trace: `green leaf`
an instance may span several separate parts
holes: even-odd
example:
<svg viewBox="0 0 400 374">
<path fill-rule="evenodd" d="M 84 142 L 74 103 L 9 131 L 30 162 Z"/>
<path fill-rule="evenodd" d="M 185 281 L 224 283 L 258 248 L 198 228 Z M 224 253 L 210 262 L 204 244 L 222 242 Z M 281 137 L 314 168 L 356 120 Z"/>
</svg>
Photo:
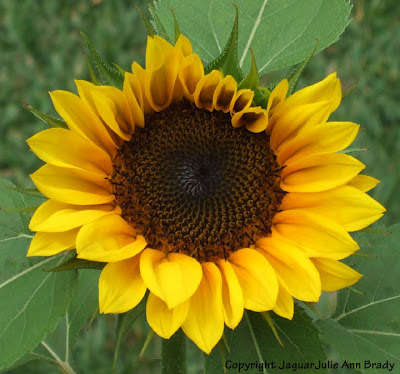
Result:
<svg viewBox="0 0 400 374">
<path fill-rule="evenodd" d="M 54 116 L 43 113 L 35 109 L 26 103 L 23 103 L 24 107 L 28 110 L 36 117 L 44 122 L 51 127 L 58 128 L 68 128 L 68 127 L 65 121 L 61 119 L 54 117 Z"/>
<path fill-rule="evenodd" d="M 364 361 L 385 363 L 388 359 L 389 363 L 395 363 L 395 368 L 398 372 L 400 365 L 400 285 L 398 276 L 400 272 L 400 254 L 399 250 L 400 232 L 400 225 L 396 225 L 386 229 L 381 226 L 382 230 L 392 232 L 392 234 L 365 232 L 354 235 L 364 254 L 376 254 L 377 258 L 357 256 L 349 259 L 356 270 L 365 275 L 355 286 L 363 295 L 345 289 L 339 293 L 337 310 L 332 319 L 318 321 L 317 326 L 321 331 L 323 339 L 329 344 L 341 355 L 342 359 L 353 362 L 360 362 L 365 372 L 373 374 L 382 373 L 382 369 L 364 367 Z"/>
<path fill-rule="evenodd" d="M 14 367 L 30 361 L 39 359 L 44 360 L 60 368 L 68 373 L 68 369 L 72 367 L 73 359 L 72 352 L 78 337 L 78 334 L 81 329 L 88 321 L 97 308 L 98 302 L 98 291 L 97 286 L 99 275 L 96 271 L 85 270 L 79 272 L 79 280 L 65 316 L 59 322 L 54 332 L 49 335 L 31 352 L 22 358 Z"/>
<path fill-rule="evenodd" d="M 127 312 L 118 315 L 118 322 L 116 332 L 116 343 L 114 353 L 114 362 L 113 366 L 115 367 L 118 357 L 119 351 L 122 341 L 124 337 L 131 327 L 136 320 L 145 312 L 145 308 L 147 300 L 146 295 L 139 304 L 133 309 Z"/>
<path fill-rule="evenodd" d="M 0 344 L 1 348 L 0 363 L 0 369 L 7 368 L 37 346 L 49 333 L 53 331 L 61 317 L 65 314 L 77 280 L 76 272 L 52 274 L 42 272 L 43 268 L 50 266 L 55 266 L 64 259 L 65 253 L 49 258 L 26 258 L 27 249 L 32 236 L 27 227 L 31 215 L 26 212 L 10 212 L 0 211 L 0 320 Z M 8 208 L 25 208 L 31 205 L 37 205 L 44 201 L 41 197 L 24 195 L 10 189 L 16 187 L 9 182 L 0 179 L 0 206 Z"/>
<path fill-rule="evenodd" d="M 254 53 L 252 49 L 250 49 L 252 58 L 252 61 L 250 70 L 247 76 L 242 80 L 238 86 L 238 89 L 246 88 L 254 90 L 260 85 L 259 76 L 255 58 Z"/>
<path fill-rule="evenodd" d="M 236 13 L 235 19 L 230 36 L 223 51 L 220 53 L 221 54 L 203 68 L 207 74 L 213 70 L 220 70 L 226 75 L 231 75 L 239 82 L 243 80 L 243 74 L 241 69 L 239 65 L 238 56 L 238 9 L 239 8 L 235 7 Z"/>
<path fill-rule="evenodd" d="M 297 86 L 298 81 L 302 73 L 315 53 L 318 45 L 318 40 L 316 40 L 315 45 L 312 51 L 307 58 L 294 69 L 290 74 L 287 79 L 288 79 L 289 85 L 288 95 L 292 95 L 295 90 Z"/>
<path fill-rule="evenodd" d="M 55 272 L 72 270 L 87 269 L 93 269 L 102 270 L 106 264 L 106 263 L 102 262 L 98 262 L 81 259 L 80 259 L 75 256 L 73 257 L 68 259 L 64 262 L 57 266 L 53 268 L 49 268 L 44 270 L 44 271 L 49 272 Z"/>
<path fill-rule="evenodd" d="M 154 20 L 155 25 L 157 30 L 157 34 L 169 42 L 171 42 L 171 41 L 165 30 L 164 26 L 158 16 L 153 6 L 149 1 L 148 4 L 149 10 Z"/>
<path fill-rule="evenodd" d="M 120 71 L 114 66 L 104 61 L 95 49 L 87 36 L 82 32 L 81 33 L 82 37 L 84 38 L 87 44 L 90 55 L 89 61 L 94 68 L 93 70 L 96 75 L 97 81 L 104 85 L 111 85 L 121 89 L 123 84 L 123 80 L 124 78 Z"/>
<path fill-rule="evenodd" d="M 245 71 L 249 69 L 251 64 L 251 59 L 248 52 L 251 47 L 254 51 L 260 75 L 299 63 L 308 56 L 317 38 L 319 41 L 317 53 L 336 41 L 349 23 L 349 17 L 351 6 L 349 2 L 344 0 L 263 0 L 238 0 L 234 2 L 239 7 L 239 38 L 238 42 L 239 64 Z M 189 5 L 181 0 L 158 0 L 155 4 L 156 11 L 171 38 L 174 34 L 174 25 L 170 10 L 173 9 L 180 26 L 180 31 L 191 40 L 195 51 L 207 63 L 215 59 L 222 52 L 225 41 L 229 39 L 229 31 L 225 25 L 233 23 L 232 0 L 192 0 Z"/>
<path fill-rule="evenodd" d="M 247 312 L 238 327 L 234 330 L 225 331 L 230 352 L 225 349 L 226 364 L 221 363 L 221 356 L 216 347 L 210 355 L 205 358 L 205 374 L 220 374 L 223 366 L 227 369 L 227 373 L 237 373 L 239 369 L 229 368 L 234 363 L 268 363 L 267 367 L 257 367 L 247 372 L 272 373 L 286 373 L 293 372 L 292 368 L 281 369 L 278 367 L 289 363 L 311 363 L 326 362 L 326 357 L 319 336 L 318 331 L 313 324 L 311 318 L 301 309 L 297 307 L 292 321 L 277 316 L 273 317 L 274 324 L 284 346 L 280 345 L 271 329 L 260 313 Z M 324 374 L 326 369 L 302 369 L 301 373 L 316 373 Z"/>
</svg>

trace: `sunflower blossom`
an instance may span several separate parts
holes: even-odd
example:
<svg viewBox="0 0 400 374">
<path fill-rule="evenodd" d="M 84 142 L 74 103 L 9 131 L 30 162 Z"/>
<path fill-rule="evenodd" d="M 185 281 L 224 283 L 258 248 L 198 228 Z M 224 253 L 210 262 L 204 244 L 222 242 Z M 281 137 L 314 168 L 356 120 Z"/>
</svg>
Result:
<svg viewBox="0 0 400 374">
<path fill-rule="evenodd" d="M 187 39 L 181 35 L 174 46 L 158 36 L 148 38 L 145 69 L 134 62 L 131 73 L 126 73 L 122 90 L 109 86 L 97 86 L 82 80 L 75 81 L 79 95 L 64 91 L 55 91 L 50 94 L 55 108 L 68 125 L 68 129 L 54 128 L 42 131 L 28 140 L 29 146 L 46 164 L 30 176 L 37 187 L 49 199 L 37 209 L 30 222 L 30 229 L 36 232 L 27 256 L 51 256 L 65 250 L 76 249 L 78 258 L 106 263 L 99 280 L 99 303 L 101 313 L 124 313 L 137 306 L 148 291 L 146 314 L 149 325 L 161 337 L 168 339 L 180 328 L 204 352 L 209 353 L 221 338 L 225 325 L 233 329 L 240 323 L 245 309 L 260 312 L 271 310 L 288 319 L 293 317 L 294 299 L 317 302 L 322 290 L 333 291 L 352 285 L 360 279 L 360 274 L 340 261 L 360 249 L 348 232 L 362 229 L 381 217 L 385 209 L 365 193 L 379 182 L 374 178 L 359 174 L 365 166 L 350 155 L 338 152 L 349 146 L 357 135 L 359 125 L 349 122 L 327 122 L 330 115 L 339 105 L 342 95 L 340 82 L 334 74 L 287 97 L 288 81 L 284 79 L 271 93 L 267 108 L 253 106 L 254 91 L 239 88 L 235 79 L 216 70 L 205 75 L 203 64 Z"/>
</svg>

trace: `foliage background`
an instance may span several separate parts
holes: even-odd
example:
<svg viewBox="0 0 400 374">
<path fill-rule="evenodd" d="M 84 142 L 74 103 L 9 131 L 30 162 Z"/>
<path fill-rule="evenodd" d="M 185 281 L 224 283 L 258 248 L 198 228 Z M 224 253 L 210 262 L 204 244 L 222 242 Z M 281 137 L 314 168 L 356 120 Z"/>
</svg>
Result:
<svg viewBox="0 0 400 374">
<path fill-rule="evenodd" d="M 54 113 L 47 91 L 58 89 L 76 91 L 72 79 L 89 79 L 84 54 L 84 43 L 78 31 L 84 31 L 104 58 L 110 62 L 115 62 L 128 71 L 133 59 L 143 64 L 146 35 L 145 28 L 133 5 L 137 5 L 145 12 L 146 6 L 144 0 L 88 0 L 64 2 L 51 0 L 0 0 L 0 106 L 1 110 L 0 131 L 0 178 L 6 178 L 23 187 L 32 187 L 28 175 L 40 167 L 40 162 L 28 149 L 24 140 L 47 126 L 23 108 L 21 100 L 46 113 Z M 383 181 L 371 194 L 388 208 L 388 212 L 381 222 L 387 225 L 400 221 L 400 195 L 397 188 L 400 177 L 400 104 L 399 76 L 400 68 L 398 53 L 400 46 L 400 8 L 397 0 L 353 1 L 352 22 L 338 42 L 318 55 L 313 57 L 300 82 L 299 88 L 320 80 L 332 71 L 337 71 L 345 91 L 358 80 L 357 89 L 344 100 L 332 119 L 353 121 L 361 124 L 363 128 L 354 147 L 370 149 L 355 155 L 367 165 L 367 173 Z M 114 317 L 102 316 L 95 320 L 90 330 L 83 329 L 75 351 L 75 363 L 78 372 L 110 373 L 113 357 L 115 322 Z M 140 321 L 126 338 L 114 373 L 128 373 L 139 372 L 145 374 L 157 371 L 159 354 L 159 339 L 154 339 L 142 358 L 137 359 L 148 330 L 144 321 Z M 13 373 L 58 373 L 57 369 L 40 362 L 31 362 L 9 372 Z M 199 373 L 202 365 L 201 358 L 190 345 L 190 373 Z M 264 78 L 266 82 L 275 80 L 279 72 Z"/>
</svg>

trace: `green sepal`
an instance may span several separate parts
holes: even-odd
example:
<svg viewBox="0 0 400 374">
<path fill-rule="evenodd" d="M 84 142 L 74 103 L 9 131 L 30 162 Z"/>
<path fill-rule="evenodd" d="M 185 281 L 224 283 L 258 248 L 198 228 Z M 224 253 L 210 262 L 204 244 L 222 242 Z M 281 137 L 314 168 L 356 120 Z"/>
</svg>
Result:
<svg viewBox="0 0 400 374">
<path fill-rule="evenodd" d="M 88 68 L 91 79 L 91 82 L 95 85 L 100 85 L 100 84 L 94 72 L 94 70 L 91 63 L 89 58 L 86 53 L 83 52 L 85 56 L 86 61 Z"/>
<path fill-rule="evenodd" d="M 349 95 L 350 94 L 357 88 L 358 84 L 358 78 L 355 83 L 347 90 L 342 94 L 342 99 Z"/>
<path fill-rule="evenodd" d="M 253 90 L 255 90 L 260 84 L 258 71 L 255 59 L 254 53 L 252 48 L 250 48 L 252 60 L 252 62 L 250 70 L 247 76 L 239 83 L 238 88 L 239 89 L 247 88 Z"/>
<path fill-rule="evenodd" d="M 157 34 L 169 42 L 171 42 L 163 24 L 162 23 L 155 10 L 153 6 L 149 1 L 148 4 L 149 10 L 154 20 L 155 25 L 157 30 Z"/>
<path fill-rule="evenodd" d="M 114 63 L 113 64 L 119 71 L 123 76 L 124 76 L 126 72 L 122 67 L 121 68 L 118 64 Z"/>
<path fill-rule="evenodd" d="M 254 90 L 254 95 L 253 102 L 254 106 L 260 106 L 265 109 L 267 108 L 268 104 L 268 102 L 271 92 L 270 90 L 264 87 L 259 87 Z"/>
<path fill-rule="evenodd" d="M 367 147 L 365 148 L 350 148 L 340 151 L 339 153 L 347 154 L 351 153 L 360 152 L 368 151 L 370 149 Z"/>
<path fill-rule="evenodd" d="M 175 43 L 176 43 L 181 33 L 180 31 L 179 24 L 178 24 L 174 10 L 172 8 L 170 9 L 174 19 L 174 35 Z"/>
<path fill-rule="evenodd" d="M 0 210 L 8 212 L 35 212 L 36 210 L 39 206 L 31 206 L 33 207 L 17 208 L 6 208 L 0 207 Z"/>
<path fill-rule="evenodd" d="M 40 197 L 44 198 L 45 197 L 41 192 L 34 188 L 32 189 L 24 189 L 16 187 L 9 186 L 5 186 L 6 189 L 18 192 L 22 194 L 34 196 Z"/>
<path fill-rule="evenodd" d="M 91 269 L 102 270 L 106 264 L 106 263 L 102 262 L 98 262 L 81 259 L 80 259 L 75 256 L 74 256 L 63 263 L 53 268 L 48 269 L 44 269 L 45 272 L 54 272 L 72 270 L 87 269 Z"/>
<path fill-rule="evenodd" d="M 144 14 L 138 6 L 135 6 L 140 15 L 140 16 L 145 24 L 149 36 L 153 37 L 158 34 L 151 24 L 149 20 Z"/>
<path fill-rule="evenodd" d="M 154 335 L 154 331 L 150 328 L 147 335 L 144 343 L 139 355 L 139 358 L 142 358 L 150 343 Z"/>
<path fill-rule="evenodd" d="M 312 51 L 308 57 L 302 62 L 292 71 L 288 77 L 289 87 L 288 94 L 291 95 L 295 90 L 297 86 L 298 81 L 302 73 L 312 57 L 315 53 L 318 45 L 318 39 L 316 39 L 316 42 L 314 47 Z"/>
<path fill-rule="evenodd" d="M 241 82 L 243 79 L 243 73 L 239 65 L 238 54 L 237 50 L 238 46 L 238 9 L 235 4 L 236 14 L 235 20 L 230 37 L 224 49 L 219 56 L 204 67 L 205 73 L 207 74 L 213 70 L 221 70 L 225 76 L 227 75 L 231 75 L 235 78 L 237 82 Z"/>
<path fill-rule="evenodd" d="M 274 322 L 268 312 L 261 312 L 261 314 L 271 329 L 276 339 L 281 346 L 284 347 L 284 345 L 282 342 L 280 338 Z"/>
<path fill-rule="evenodd" d="M 66 122 L 51 115 L 45 114 L 33 108 L 29 105 L 28 104 L 23 102 L 23 104 L 24 108 L 28 109 L 33 115 L 41 120 L 51 127 L 56 128 L 68 128 Z"/>
<path fill-rule="evenodd" d="M 113 368 L 115 368 L 122 340 L 135 321 L 145 312 L 145 308 L 147 300 L 147 293 L 139 304 L 133 309 L 127 312 L 118 315 L 118 321 L 116 331 L 116 340 L 114 354 Z"/>
<path fill-rule="evenodd" d="M 82 32 L 81 33 L 82 37 L 84 38 L 87 44 L 90 55 L 90 62 L 94 69 L 93 69 L 96 78 L 100 84 L 107 85 L 111 85 L 120 89 L 122 89 L 124 76 L 115 66 L 104 61 L 95 49 L 87 36 Z"/>
</svg>

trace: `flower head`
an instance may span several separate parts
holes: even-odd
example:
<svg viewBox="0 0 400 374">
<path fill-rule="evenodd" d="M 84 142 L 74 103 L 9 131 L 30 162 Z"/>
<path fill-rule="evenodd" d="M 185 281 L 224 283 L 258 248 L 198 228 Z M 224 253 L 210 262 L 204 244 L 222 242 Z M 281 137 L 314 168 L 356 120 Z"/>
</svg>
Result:
<svg viewBox="0 0 400 374">
<path fill-rule="evenodd" d="M 126 73 L 122 90 L 108 86 L 97 86 L 85 81 L 76 81 L 79 96 L 65 91 L 54 91 L 51 95 L 55 108 L 68 125 L 68 129 L 51 129 L 40 132 L 28 140 L 29 146 L 46 164 L 31 176 L 38 189 L 49 198 L 33 215 L 30 226 L 36 233 L 28 252 L 28 256 L 49 256 L 75 247 L 79 258 L 106 263 L 99 280 L 100 311 L 104 313 L 122 313 L 136 307 L 149 289 L 146 309 L 147 321 L 157 334 L 167 339 L 180 328 L 204 351 L 209 353 L 222 336 L 225 325 L 234 329 L 242 318 L 244 309 L 260 312 L 271 310 L 289 319 L 293 316 L 293 298 L 305 301 L 318 301 L 321 290 L 337 290 L 355 283 L 362 275 L 339 261 L 357 250 L 358 246 L 348 233 L 366 227 L 383 215 L 384 208 L 364 192 L 379 183 L 374 178 L 358 174 L 364 169 L 363 163 L 342 152 L 356 137 L 359 126 L 350 122 L 327 122 L 329 116 L 339 105 L 342 93 L 339 81 L 333 73 L 321 82 L 297 92 L 287 98 L 288 83 L 285 79 L 272 91 L 266 108 L 253 105 L 254 91 L 239 88 L 235 79 L 216 70 L 206 74 L 199 56 L 193 53 L 190 42 L 181 35 L 174 46 L 158 36 L 148 38 L 145 69 L 133 62 L 132 73 Z"/>
</svg>

